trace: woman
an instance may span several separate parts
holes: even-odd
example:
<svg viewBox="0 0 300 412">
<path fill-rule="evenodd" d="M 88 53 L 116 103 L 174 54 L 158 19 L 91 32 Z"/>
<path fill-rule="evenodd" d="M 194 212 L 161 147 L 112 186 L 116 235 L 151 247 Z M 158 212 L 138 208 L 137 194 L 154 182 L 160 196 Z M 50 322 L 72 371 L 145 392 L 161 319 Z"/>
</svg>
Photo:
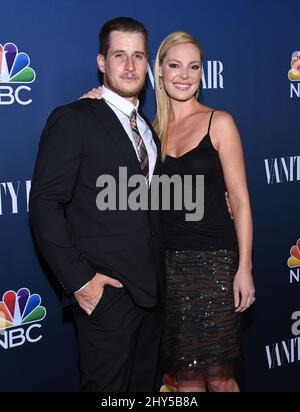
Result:
<svg viewBox="0 0 300 412">
<path fill-rule="evenodd" d="M 194 37 L 184 32 L 175 32 L 166 37 L 161 44 L 156 57 L 155 71 L 157 114 L 153 125 L 162 142 L 162 172 L 169 175 L 204 175 L 204 218 L 199 221 L 185 221 L 186 210 L 171 210 L 162 212 L 162 221 L 166 247 L 167 294 L 164 332 L 161 347 L 161 361 L 164 372 L 170 374 L 176 379 L 178 392 L 206 391 L 225 392 L 239 392 L 239 387 L 234 377 L 235 367 L 240 357 L 239 320 L 240 314 L 254 302 L 254 289 L 251 271 L 252 239 L 252 219 L 240 136 L 234 121 L 230 114 L 206 106 L 198 102 L 201 77 L 202 53 L 200 45 Z M 234 220 L 229 215 L 224 194 L 227 190 Z M 84 97 L 95 97 L 98 93 L 94 91 Z"/>
<path fill-rule="evenodd" d="M 198 222 L 185 222 L 185 211 L 163 211 L 163 226 L 166 245 L 167 295 L 165 325 L 161 351 L 162 363 L 171 374 L 176 376 L 178 391 L 234 391 L 239 391 L 234 375 L 234 368 L 240 357 L 239 328 L 239 315 L 254 302 L 254 289 L 251 271 L 252 237 L 252 221 L 241 142 L 234 120 L 228 113 L 214 110 L 198 102 L 201 75 L 202 51 L 196 39 L 184 32 L 175 32 L 165 38 L 159 48 L 155 64 L 157 114 L 154 125 L 162 143 L 163 174 L 204 175 L 204 218 Z M 232 221 L 228 212 L 224 195 L 227 189 L 234 220 Z"/>
</svg>

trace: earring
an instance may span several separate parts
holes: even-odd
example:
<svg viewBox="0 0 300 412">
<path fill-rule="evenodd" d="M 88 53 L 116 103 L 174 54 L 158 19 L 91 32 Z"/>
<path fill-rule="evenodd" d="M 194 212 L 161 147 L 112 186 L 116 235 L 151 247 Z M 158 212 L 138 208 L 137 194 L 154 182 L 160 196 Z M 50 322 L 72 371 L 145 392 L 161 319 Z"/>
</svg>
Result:
<svg viewBox="0 0 300 412">
<path fill-rule="evenodd" d="M 162 78 L 163 77 L 159 76 L 159 88 L 162 89 Z"/>
</svg>

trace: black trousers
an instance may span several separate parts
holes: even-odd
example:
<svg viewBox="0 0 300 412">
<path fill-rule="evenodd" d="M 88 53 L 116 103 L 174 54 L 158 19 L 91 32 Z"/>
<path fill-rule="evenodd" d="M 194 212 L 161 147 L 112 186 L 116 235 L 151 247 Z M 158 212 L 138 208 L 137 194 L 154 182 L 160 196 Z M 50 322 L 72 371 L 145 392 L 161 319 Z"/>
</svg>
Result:
<svg viewBox="0 0 300 412">
<path fill-rule="evenodd" d="M 158 305 L 154 308 L 148 309 L 136 306 L 132 301 L 124 288 L 120 289 L 107 285 L 100 301 L 89 317 L 76 302 L 73 311 L 79 346 L 80 360 L 80 367 L 82 374 L 82 390 L 86 392 L 150 392 L 154 391 L 157 375 L 157 366 L 162 324 L 162 306 Z"/>
</svg>

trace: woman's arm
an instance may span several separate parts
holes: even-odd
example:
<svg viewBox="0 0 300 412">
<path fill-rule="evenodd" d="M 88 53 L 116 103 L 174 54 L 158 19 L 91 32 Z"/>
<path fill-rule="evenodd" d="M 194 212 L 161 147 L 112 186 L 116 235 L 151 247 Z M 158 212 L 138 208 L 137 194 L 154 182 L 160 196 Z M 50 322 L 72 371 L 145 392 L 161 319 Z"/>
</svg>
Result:
<svg viewBox="0 0 300 412">
<path fill-rule="evenodd" d="M 252 217 L 244 161 L 243 151 L 239 133 L 234 121 L 231 115 L 225 112 L 215 112 L 212 124 L 211 131 L 212 142 L 218 151 L 222 167 L 235 225 L 239 249 L 239 266 L 234 281 L 234 296 L 236 312 L 241 312 L 247 309 L 253 302 L 255 293 L 252 276 L 252 240 L 253 236 Z"/>
</svg>

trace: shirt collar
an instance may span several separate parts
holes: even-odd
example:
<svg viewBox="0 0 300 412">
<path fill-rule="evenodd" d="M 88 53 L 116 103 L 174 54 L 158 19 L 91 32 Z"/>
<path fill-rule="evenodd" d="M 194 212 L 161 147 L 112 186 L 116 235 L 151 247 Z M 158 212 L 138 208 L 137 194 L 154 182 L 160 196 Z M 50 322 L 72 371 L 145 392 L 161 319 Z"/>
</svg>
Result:
<svg viewBox="0 0 300 412">
<path fill-rule="evenodd" d="M 118 94 L 107 88 L 103 85 L 102 88 L 102 98 L 115 107 L 127 116 L 129 116 L 134 109 L 138 112 L 139 103 L 138 99 L 136 105 L 133 105 L 131 102 L 124 98 L 118 95 Z"/>
</svg>

